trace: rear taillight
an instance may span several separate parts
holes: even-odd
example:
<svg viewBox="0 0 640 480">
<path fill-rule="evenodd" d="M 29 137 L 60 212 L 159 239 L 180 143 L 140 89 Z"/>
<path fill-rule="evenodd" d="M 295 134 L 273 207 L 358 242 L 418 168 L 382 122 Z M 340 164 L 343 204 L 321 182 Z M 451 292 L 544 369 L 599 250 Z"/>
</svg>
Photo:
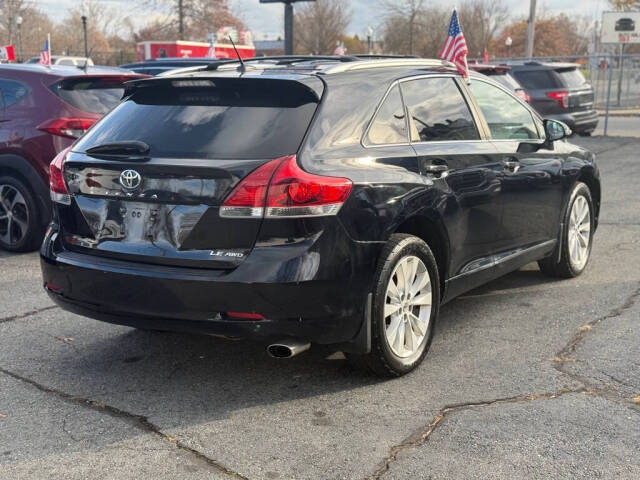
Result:
<svg viewBox="0 0 640 480">
<path fill-rule="evenodd" d="M 252 172 L 239 183 L 221 205 L 220 215 L 224 217 L 260 217 L 283 218 L 335 215 L 346 200 L 352 188 L 351 180 L 344 178 L 315 175 L 304 171 L 298 166 L 296 156 L 293 155 L 272 160 Z"/>
<path fill-rule="evenodd" d="M 64 163 L 71 147 L 67 147 L 57 155 L 51 163 L 49 168 L 50 188 L 50 193 L 52 201 L 68 205 L 71 203 L 71 198 L 66 185 L 63 171 Z"/>
<path fill-rule="evenodd" d="M 559 103 L 561 107 L 565 109 L 569 107 L 569 95 L 567 91 L 554 91 L 550 92 L 546 92 L 546 96 L 555 100 Z"/>
<path fill-rule="evenodd" d="M 72 118 L 64 117 L 51 119 L 39 125 L 37 128 L 42 131 L 56 135 L 71 138 L 77 138 L 84 134 L 96 121 L 96 119 L 80 118 Z"/>
</svg>

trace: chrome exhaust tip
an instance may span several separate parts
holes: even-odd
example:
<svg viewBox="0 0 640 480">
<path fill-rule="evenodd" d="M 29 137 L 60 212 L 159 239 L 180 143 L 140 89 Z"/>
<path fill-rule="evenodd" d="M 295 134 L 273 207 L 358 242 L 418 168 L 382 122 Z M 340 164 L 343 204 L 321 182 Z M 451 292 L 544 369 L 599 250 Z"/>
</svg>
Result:
<svg viewBox="0 0 640 480">
<path fill-rule="evenodd" d="M 274 358 L 290 358 L 304 352 L 310 348 L 310 343 L 296 340 L 294 339 L 291 340 L 287 339 L 267 346 L 267 351 L 270 356 Z"/>
</svg>

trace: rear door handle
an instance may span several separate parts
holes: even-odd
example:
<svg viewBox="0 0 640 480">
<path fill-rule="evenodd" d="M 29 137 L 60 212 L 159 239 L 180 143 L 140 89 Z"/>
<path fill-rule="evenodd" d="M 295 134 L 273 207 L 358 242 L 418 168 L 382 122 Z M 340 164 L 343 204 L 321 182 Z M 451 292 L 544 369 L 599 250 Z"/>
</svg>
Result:
<svg viewBox="0 0 640 480">
<path fill-rule="evenodd" d="M 427 164 L 429 165 L 425 165 L 425 173 L 430 174 L 436 175 L 437 176 L 441 176 L 446 172 L 450 169 L 449 168 L 448 165 L 444 164 Z"/>
<path fill-rule="evenodd" d="M 503 165 L 505 170 L 512 173 L 516 173 L 520 167 L 520 162 L 514 157 L 509 157 L 504 160 L 503 161 Z"/>
</svg>

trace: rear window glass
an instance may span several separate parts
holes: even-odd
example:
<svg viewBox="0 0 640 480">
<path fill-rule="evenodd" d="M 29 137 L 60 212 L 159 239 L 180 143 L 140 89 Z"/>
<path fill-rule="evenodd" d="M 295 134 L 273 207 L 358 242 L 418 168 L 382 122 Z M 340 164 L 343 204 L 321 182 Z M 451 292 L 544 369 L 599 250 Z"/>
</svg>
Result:
<svg viewBox="0 0 640 480">
<path fill-rule="evenodd" d="M 574 69 L 557 70 L 556 73 L 558 74 L 565 86 L 570 87 L 580 87 L 585 85 L 586 81 L 584 77 L 581 72 L 577 69 L 573 68 Z"/>
<path fill-rule="evenodd" d="M 517 89 L 522 88 L 519 84 L 511 75 L 507 74 L 500 75 L 492 75 L 491 78 L 509 89 L 513 91 Z"/>
<path fill-rule="evenodd" d="M 131 79 L 129 78 L 115 77 L 107 78 L 79 78 L 62 80 L 52 86 L 53 92 L 66 102 L 76 108 L 86 112 L 100 114 L 104 114 L 108 112 L 119 103 L 124 92 L 123 82 Z"/>
<path fill-rule="evenodd" d="M 117 107 L 79 141 L 75 150 L 83 151 L 89 148 L 106 143 L 135 140 L 144 142 L 150 146 L 150 154 L 155 157 L 186 158 L 252 159 L 275 158 L 297 152 L 317 106 L 317 98 L 305 87 L 288 82 L 258 81 L 243 80 L 228 84 L 219 80 L 220 87 L 173 87 L 167 82 L 161 86 L 141 87 L 126 101 Z"/>
<path fill-rule="evenodd" d="M 396 85 L 392 89 L 381 106 L 369 130 L 367 137 L 368 142 L 373 145 L 392 144 L 404 143 L 408 142 L 408 137 L 404 107 L 398 86 Z"/>
<path fill-rule="evenodd" d="M 514 76 L 525 89 L 547 89 L 556 88 L 560 86 L 550 70 L 522 70 L 518 71 L 514 71 Z"/>
</svg>

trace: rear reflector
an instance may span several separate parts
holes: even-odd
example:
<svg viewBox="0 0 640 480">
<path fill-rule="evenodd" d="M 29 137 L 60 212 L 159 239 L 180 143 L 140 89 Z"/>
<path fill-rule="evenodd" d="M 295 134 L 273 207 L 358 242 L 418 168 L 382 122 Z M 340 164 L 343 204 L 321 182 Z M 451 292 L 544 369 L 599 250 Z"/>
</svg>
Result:
<svg viewBox="0 0 640 480">
<path fill-rule="evenodd" d="M 55 284 L 51 282 L 46 282 L 44 286 L 45 286 L 45 289 L 49 290 L 55 293 L 60 293 L 62 292 L 62 288 Z"/>
<path fill-rule="evenodd" d="M 265 318 L 263 315 L 254 313 L 244 312 L 226 312 L 228 317 L 231 318 L 235 319 L 252 320 L 264 320 Z"/>
<path fill-rule="evenodd" d="M 52 201 L 70 206 L 71 198 L 64 179 L 63 168 L 67 155 L 71 149 L 71 147 L 67 147 L 58 154 L 51 163 L 49 169 L 50 189 L 50 193 Z"/>
<path fill-rule="evenodd" d="M 269 218 L 325 216 L 337 214 L 352 189 L 352 181 L 346 178 L 322 176 L 306 172 L 298 166 L 296 156 L 292 155 L 273 160 L 259 167 L 242 180 L 229 195 L 221 207 L 220 216 L 227 217 L 259 218 L 263 216 Z"/>
<path fill-rule="evenodd" d="M 565 109 L 569 107 L 569 96 L 568 91 L 554 91 L 550 92 L 546 92 L 546 96 L 555 100 L 559 103 L 561 107 Z"/>
<path fill-rule="evenodd" d="M 64 117 L 62 118 L 55 118 L 38 125 L 38 129 L 45 132 L 56 135 L 71 138 L 77 138 L 84 134 L 96 121 L 96 119 L 80 118 L 72 118 Z"/>
</svg>

